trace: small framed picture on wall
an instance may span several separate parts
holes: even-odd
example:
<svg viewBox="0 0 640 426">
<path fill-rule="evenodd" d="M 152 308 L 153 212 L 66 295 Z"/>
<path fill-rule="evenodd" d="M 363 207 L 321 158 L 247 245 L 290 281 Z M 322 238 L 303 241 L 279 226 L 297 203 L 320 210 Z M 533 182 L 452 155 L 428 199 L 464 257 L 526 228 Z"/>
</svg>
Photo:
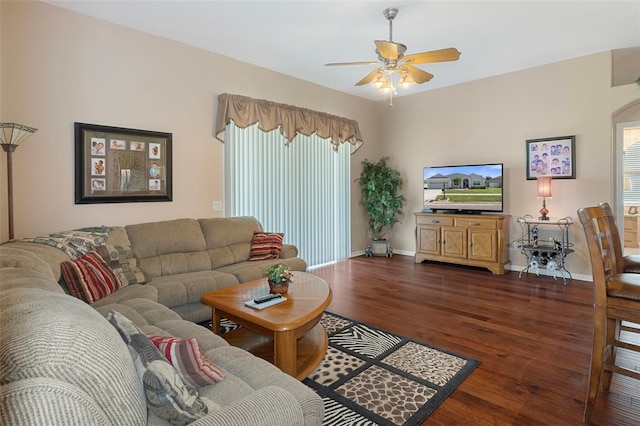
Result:
<svg viewBox="0 0 640 426">
<path fill-rule="evenodd" d="M 526 140 L 526 156 L 527 160 L 526 169 L 526 174 L 527 180 L 534 180 L 539 177 L 544 176 L 549 176 L 553 178 L 570 179 L 576 179 L 575 150 L 575 135 L 568 136 Z"/>
</svg>

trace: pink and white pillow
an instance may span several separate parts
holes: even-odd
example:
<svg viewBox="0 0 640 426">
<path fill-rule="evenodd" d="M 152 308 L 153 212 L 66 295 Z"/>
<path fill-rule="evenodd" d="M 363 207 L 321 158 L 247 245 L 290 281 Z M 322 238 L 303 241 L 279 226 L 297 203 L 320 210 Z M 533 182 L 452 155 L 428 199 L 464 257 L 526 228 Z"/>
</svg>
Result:
<svg viewBox="0 0 640 426">
<path fill-rule="evenodd" d="M 220 368 L 203 354 L 196 337 L 191 337 L 186 339 L 164 336 L 147 336 L 177 371 L 182 380 L 192 385 L 197 388 L 203 386 L 219 382 L 227 378 Z"/>
</svg>

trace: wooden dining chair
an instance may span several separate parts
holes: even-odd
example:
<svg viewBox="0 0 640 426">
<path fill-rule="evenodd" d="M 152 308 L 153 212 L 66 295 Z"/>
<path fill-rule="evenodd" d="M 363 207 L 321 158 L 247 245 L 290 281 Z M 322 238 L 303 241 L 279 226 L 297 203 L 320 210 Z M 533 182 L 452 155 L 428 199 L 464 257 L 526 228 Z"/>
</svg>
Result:
<svg viewBox="0 0 640 426">
<path fill-rule="evenodd" d="M 578 216 L 584 230 L 591 262 L 594 287 L 593 341 L 589 381 L 583 417 L 585 422 L 590 420 L 599 388 L 607 393 L 609 389 L 613 372 L 640 380 L 640 372 L 615 365 L 617 348 L 623 348 L 640 353 L 640 346 L 630 343 L 620 341 L 620 333 L 623 321 L 640 325 L 640 274 L 618 272 L 612 233 L 608 223 L 604 209 L 598 206 L 579 208 Z M 625 327 L 630 331 L 638 331 L 632 327 Z"/>
<path fill-rule="evenodd" d="M 640 273 L 640 255 L 623 255 L 623 247 L 622 242 L 613 211 L 608 203 L 600 203 L 599 205 L 603 210 L 605 214 L 605 218 L 611 231 L 613 248 L 616 261 L 617 273 L 621 272 Z"/>
</svg>

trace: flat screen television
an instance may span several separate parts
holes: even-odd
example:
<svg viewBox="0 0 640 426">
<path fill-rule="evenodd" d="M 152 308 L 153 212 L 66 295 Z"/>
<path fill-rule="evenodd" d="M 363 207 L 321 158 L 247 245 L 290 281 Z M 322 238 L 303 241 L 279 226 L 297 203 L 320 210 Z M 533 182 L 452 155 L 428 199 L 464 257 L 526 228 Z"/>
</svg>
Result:
<svg viewBox="0 0 640 426">
<path fill-rule="evenodd" d="M 478 214 L 484 212 L 503 212 L 503 163 L 487 164 L 440 166 L 423 167 L 423 197 L 424 205 L 423 212 L 451 212 L 471 214 Z"/>
</svg>

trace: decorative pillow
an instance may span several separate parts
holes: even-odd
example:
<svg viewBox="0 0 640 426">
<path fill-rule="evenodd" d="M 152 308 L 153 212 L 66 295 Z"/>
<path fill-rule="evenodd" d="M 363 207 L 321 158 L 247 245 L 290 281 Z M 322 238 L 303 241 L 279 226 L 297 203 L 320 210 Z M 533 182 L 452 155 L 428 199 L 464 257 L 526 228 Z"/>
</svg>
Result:
<svg viewBox="0 0 640 426">
<path fill-rule="evenodd" d="M 155 346 L 151 340 L 131 321 L 123 315 L 115 311 L 110 311 L 107 315 L 107 319 L 116 328 L 127 345 L 134 361 L 138 375 L 142 380 L 149 410 L 157 416 L 174 424 L 183 425 L 202 417 L 208 413 L 208 408 L 204 400 L 200 398 L 196 389 L 189 385 L 184 383 L 176 371 Z"/>
<path fill-rule="evenodd" d="M 145 282 L 145 278 L 143 272 L 137 267 L 137 260 L 134 256 L 130 247 L 123 245 L 102 245 L 95 248 L 95 249 L 120 279 L 123 285 L 134 284 L 141 284 Z"/>
<path fill-rule="evenodd" d="M 254 232 L 250 253 L 249 261 L 254 261 L 271 259 L 275 259 L 279 258 L 282 248 L 284 233 Z"/>
<path fill-rule="evenodd" d="M 185 383 L 189 383 L 195 387 L 199 387 L 210 384 L 216 383 L 225 379 L 225 375 L 218 366 L 206 357 L 202 352 L 196 337 L 191 337 L 187 339 L 182 339 L 173 337 L 159 336 L 148 336 L 149 338 L 176 370 Z"/>
<path fill-rule="evenodd" d="M 70 294 L 90 304 L 110 294 L 122 286 L 122 283 L 118 277 L 111 269 L 97 252 L 92 250 L 88 253 L 75 260 L 62 262 L 61 267 L 63 276 Z"/>
</svg>

